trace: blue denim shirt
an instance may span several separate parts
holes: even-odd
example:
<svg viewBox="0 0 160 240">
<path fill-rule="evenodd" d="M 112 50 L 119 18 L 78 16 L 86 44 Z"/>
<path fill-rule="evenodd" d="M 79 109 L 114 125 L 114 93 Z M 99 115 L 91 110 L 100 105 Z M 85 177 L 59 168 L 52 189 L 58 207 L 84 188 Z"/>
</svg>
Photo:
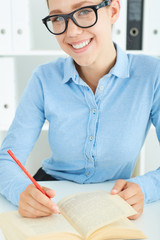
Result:
<svg viewBox="0 0 160 240">
<path fill-rule="evenodd" d="M 69 180 L 84 184 L 102 182 L 122 178 L 139 184 L 145 196 L 145 202 L 151 202 L 160 199 L 160 168 L 143 176 L 131 178 L 136 162 L 152 122 L 156 129 L 157 135 L 160 142 L 160 60 L 149 56 L 127 54 L 116 45 L 117 53 L 117 59 L 115 64 L 108 74 L 102 77 L 99 81 L 95 95 L 90 88 L 80 77 L 76 70 L 72 57 L 60 58 L 55 61 L 39 66 L 34 72 L 27 86 L 18 106 L 15 117 L 9 130 L 2 144 L 0 152 L 0 191 L 8 199 L 18 206 L 20 194 L 30 182 L 11 158 L 6 151 L 10 148 L 21 162 L 25 164 L 28 155 L 32 150 L 35 143 L 40 133 L 46 119 L 49 123 L 48 137 L 51 150 L 51 154 L 49 158 L 44 160 L 42 166 L 45 171 L 49 174 L 60 180 Z"/>
</svg>

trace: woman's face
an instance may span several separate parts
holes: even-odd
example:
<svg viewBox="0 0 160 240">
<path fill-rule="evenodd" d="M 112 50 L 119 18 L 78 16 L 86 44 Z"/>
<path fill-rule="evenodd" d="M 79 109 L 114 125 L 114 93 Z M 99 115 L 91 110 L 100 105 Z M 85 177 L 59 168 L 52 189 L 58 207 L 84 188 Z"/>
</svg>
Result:
<svg viewBox="0 0 160 240">
<path fill-rule="evenodd" d="M 67 29 L 63 34 L 56 36 L 58 42 L 60 46 L 67 54 L 71 56 L 78 65 L 83 66 L 89 66 L 102 59 L 104 59 L 104 53 L 108 53 L 107 52 L 111 46 L 112 42 L 111 31 L 111 25 L 117 20 L 113 19 L 113 11 L 111 7 L 103 7 L 98 10 L 98 19 L 97 23 L 93 26 L 89 28 L 81 28 L 75 25 L 71 19 L 68 20 L 68 25 Z M 92 5 L 96 5 L 103 1 L 99 0 L 90 0 L 86 1 L 82 0 L 49 0 L 49 9 L 51 14 L 66 14 L 71 12 L 81 7 Z"/>
</svg>

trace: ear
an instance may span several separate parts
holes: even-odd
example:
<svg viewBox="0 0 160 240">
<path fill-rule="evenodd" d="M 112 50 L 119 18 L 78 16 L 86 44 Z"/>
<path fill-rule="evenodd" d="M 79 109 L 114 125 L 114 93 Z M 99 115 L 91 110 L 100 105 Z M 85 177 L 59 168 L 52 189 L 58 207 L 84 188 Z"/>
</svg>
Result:
<svg viewBox="0 0 160 240">
<path fill-rule="evenodd" d="M 111 24 L 114 24 L 117 20 L 119 16 L 120 12 L 120 8 L 121 8 L 119 0 L 112 0 L 111 3 L 110 7 L 111 13 Z"/>
</svg>

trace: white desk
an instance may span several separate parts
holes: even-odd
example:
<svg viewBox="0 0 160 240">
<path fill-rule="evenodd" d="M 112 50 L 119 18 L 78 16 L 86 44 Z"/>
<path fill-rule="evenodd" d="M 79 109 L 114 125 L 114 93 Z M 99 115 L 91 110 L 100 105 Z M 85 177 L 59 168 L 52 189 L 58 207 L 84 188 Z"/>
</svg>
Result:
<svg viewBox="0 0 160 240">
<path fill-rule="evenodd" d="M 145 205 L 143 214 L 142 215 L 138 220 L 133 221 L 137 226 L 138 228 L 142 230 L 144 234 L 148 237 L 148 240 L 160 240 L 160 201 L 158 201 L 153 203 Z M 67 195 L 74 193 L 89 191 L 98 190 L 107 190 L 109 193 L 111 189 L 114 183 L 115 182 L 108 182 L 96 184 L 85 184 L 83 185 L 65 181 L 52 181 L 48 182 L 38 182 L 42 185 L 53 189 L 56 191 L 56 196 L 54 199 L 55 202 L 57 202 L 62 198 Z M 10 210 L 16 210 L 17 208 L 10 203 L 4 197 L 0 195 L 0 212 L 2 212 Z M 0 240 L 4 239 L 0 235 Z"/>
</svg>

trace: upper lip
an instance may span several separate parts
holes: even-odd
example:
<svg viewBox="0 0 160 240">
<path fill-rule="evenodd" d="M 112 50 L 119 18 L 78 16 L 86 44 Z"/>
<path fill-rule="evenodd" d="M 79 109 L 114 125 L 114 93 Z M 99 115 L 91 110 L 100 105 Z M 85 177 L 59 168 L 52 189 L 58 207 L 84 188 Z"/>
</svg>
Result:
<svg viewBox="0 0 160 240">
<path fill-rule="evenodd" d="M 89 39 L 86 39 L 74 42 L 68 44 L 72 45 L 76 45 L 80 44 L 89 40 L 91 40 L 91 38 L 87 38 Z"/>
</svg>

